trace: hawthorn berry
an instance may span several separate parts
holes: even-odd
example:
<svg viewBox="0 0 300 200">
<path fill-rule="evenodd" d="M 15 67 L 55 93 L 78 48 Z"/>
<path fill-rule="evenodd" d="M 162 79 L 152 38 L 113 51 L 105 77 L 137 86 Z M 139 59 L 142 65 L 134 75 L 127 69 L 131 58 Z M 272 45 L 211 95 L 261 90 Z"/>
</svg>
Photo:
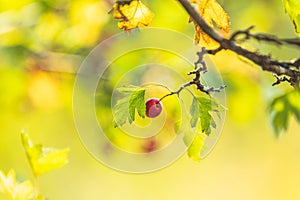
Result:
<svg viewBox="0 0 300 200">
<path fill-rule="evenodd" d="M 158 116 L 161 113 L 162 109 L 162 105 L 160 101 L 158 100 L 160 99 L 155 98 L 151 98 L 146 101 L 146 116 L 150 118 L 154 118 Z"/>
</svg>

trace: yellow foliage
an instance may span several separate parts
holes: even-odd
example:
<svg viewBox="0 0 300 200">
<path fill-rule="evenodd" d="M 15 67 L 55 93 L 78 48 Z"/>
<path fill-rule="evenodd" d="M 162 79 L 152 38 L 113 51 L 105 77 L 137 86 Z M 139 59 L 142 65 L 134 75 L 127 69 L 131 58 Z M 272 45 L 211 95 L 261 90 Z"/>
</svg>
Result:
<svg viewBox="0 0 300 200">
<path fill-rule="evenodd" d="M 17 183 L 16 178 L 16 174 L 14 170 L 10 170 L 6 177 L 0 170 L 0 192 L 6 193 L 6 194 L 10 199 L 15 200 L 28 200 L 33 194 L 33 187 L 31 181 L 27 180 L 27 181 L 21 183 Z"/>
<path fill-rule="evenodd" d="M 114 10 L 113 15 L 115 19 L 120 19 L 122 20 L 118 22 L 118 27 L 119 29 L 123 29 L 126 31 L 142 26 L 148 26 L 152 20 L 154 15 L 147 6 L 146 6 L 139 0 L 133 0 L 129 3 L 122 3 L 118 2 L 114 4 Z"/>
<path fill-rule="evenodd" d="M 300 1 L 298 0 L 284 0 L 284 4 L 286 12 L 288 13 L 291 20 L 294 26 L 296 34 L 297 33 L 300 37 Z"/>
<path fill-rule="evenodd" d="M 220 29 L 226 32 L 229 32 L 230 28 L 229 27 L 230 22 L 229 17 L 218 2 L 215 0 L 190 0 L 191 3 L 196 3 L 198 6 L 198 12 L 203 18 L 206 22 L 206 23 L 212 27 L 213 27 L 213 23 Z M 211 38 L 206 34 L 203 31 L 194 21 L 195 29 L 195 42 L 198 43 L 203 40 L 207 45 L 211 42 Z M 190 19 L 190 23 L 194 20 Z"/>
</svg>

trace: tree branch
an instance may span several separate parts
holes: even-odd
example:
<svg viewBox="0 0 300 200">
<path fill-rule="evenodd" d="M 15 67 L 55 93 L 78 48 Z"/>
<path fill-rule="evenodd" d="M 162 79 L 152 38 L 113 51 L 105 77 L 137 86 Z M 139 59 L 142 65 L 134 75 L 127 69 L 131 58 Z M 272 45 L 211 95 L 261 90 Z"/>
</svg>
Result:
<svg viewBox="0 0 300 200">
<path fill-rule="evenodd" d="M 207 54 L 215 54 L 222 50 L 230 50 L 241 56 L 246 58 L 261 67 L 263 70 L 271 72 L 279 76 L 283 75 L 287 76 L 290 81 L 291 85 L 295 87 L 300 87 L 300 74 L 299 70 L 300 66 L 300 58 L 294 61 L 281 61 L 273 59 L 270 55 L 262 55 L 255 52 L 250 51 L 237 45 L 236 38 L 240 35 L 245 35 L 244 39 L 253 38 L 260 41 L 271 42 L 280 45 L 284 43 L 300 47 L 300 39 L 283 39 L 281 40 L 273 36 L 265 34 L 258 34 L 254 35 L 250 34 L 251 27 L 243 31 L 236 31 L 228 40 L 219 34 L 211 27 L 207 24 L 204 20 L 197 12 L 188 0 L 178 0 L 183 7 L 198 26 L 210 37 L 217 42 L 220 46 L 216 49 L 211 50 L 207 50 Z"/>
</svg>

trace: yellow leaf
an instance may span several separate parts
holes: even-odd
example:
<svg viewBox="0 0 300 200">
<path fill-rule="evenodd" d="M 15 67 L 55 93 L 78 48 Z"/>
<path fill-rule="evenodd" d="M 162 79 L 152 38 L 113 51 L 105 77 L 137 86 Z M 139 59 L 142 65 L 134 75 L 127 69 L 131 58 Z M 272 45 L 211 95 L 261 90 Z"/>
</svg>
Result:
<svg viewBox="0 0 300 200">
<path fill-rule="evenodd" d="M 121 19 L 118 23 L 118 27 L 119 29 L 123 29 L 126 31 L 142 26 L 148 26 L 152 20 L 154 15 L 147 6 L 146 6 L 139 0 L 133 0 L 130 2 L 118 2 L 114 4 L 114 10 L 113 15 L 115 19 Z"/>
<path fill-rule="evenodd" d="M 40 144 L 32 144 L 32 143 L 27 133 L 22 132 L 21 135 L 22 143 L 26 153 L 28 159 L 32 168 L 33 172 L 36 177 L 42 174 L 55 169 L 63 166 L 68 163 L 68 155 L 69 149 L 61 149 L 47 148 L 43 146 Z"/>
<path fill-rule="evenodd" d="M 191 3 L 196 3 L 198 6 L 198 12 L 203 18 L 206 22 L 206 23 L 212 27 L 213 27 L 213 23 L 220 29 L 224 31 L 225 32 L 229 32 L 230 28 L 229 27 L 230 22 L 229 17 L 227 14 L 216 0 L 190 0 Z M 211 38 L 206 34 L 203 31 L 191 18 L 189 22 L 193 22 L 195 26 L 195 42 L 198 43 L 201 41 L 206 42 L 204 43 L 209 44 L 211 42 Z"/>
<path fill-rule="evenodd" d="M 284 0 L 284 4 L 286 12 L 288 13 L 291 20 L 294 26 L 296 34 L 297 33 L 300 37 L 300 1 L 298 0 Z"/>
<path fill-rule="evenodd" d="M 10 199 L 17 200 L 28 200 L 34 194 L 33 191 L 33 186 L 31 182 L 31 181 L 28 180 L 21 183 L 17 183 L 16 180 L 16 175 L 14 170 L 10 170 L 6 177 L 0 170 L 0 192 L 6 193 L 6 194 Z"/>
<path fill-rule="evenodd" d="M 187 152 L 189 157 L 193 160 L 199 162 L 200 160 L 200 156 L 201 150 L 204 145 L 205 140 L 206 136 L 207 135 L 201 134 L 196 134 L 195 137 L 194 137 L 192 142 L 188 148 L 188 150 Z"/>
</svg>

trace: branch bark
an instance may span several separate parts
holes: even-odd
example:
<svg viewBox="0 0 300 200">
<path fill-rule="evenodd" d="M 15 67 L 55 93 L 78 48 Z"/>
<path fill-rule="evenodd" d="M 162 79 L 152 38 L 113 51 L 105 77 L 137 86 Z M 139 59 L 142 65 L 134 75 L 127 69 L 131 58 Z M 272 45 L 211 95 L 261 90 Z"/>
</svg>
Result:
<svg viewBox="0 0 300 200">
<path fill-rule="evenodd" d="M 300 58 L 294 61 L 281 61 L 273 59 L 270 55 L 262 55 L 255 52 L 250 51 L 238 45 L 235 40 L 238 35 L 245 34 L 254 38 L 258 40 L 258 39 L 263 40 L 267 42 L 279 42 L 296 45 L 300 45 L 300 41 L 296 39 L 287 39 L 281 40 L 269 35 L 260 34 L 253 37 L 255 35 L 250 35 L 250 28 L 244 31 L 238 31 L 232 35 L 229 39 L 225 38 L 219 34 L 211 27 L 210 27 L 194 8 L 188 0 L 178 0 L 179 2 L 187 12 L 190 16 L 203 31 L 220 45 L 217 49 L 211 50 L 206 50 L 210 54 L 215 54 L 222 50 L 230 50 L 243 57 L 246 58 L 261 67 L 263 70 L 271 72 L 279 76 L 284 75 L 289 77 L 290 83 L 295 87 L 300 87 L 300 74 L 299 70 L 300 66 Z"/>
</svg>

